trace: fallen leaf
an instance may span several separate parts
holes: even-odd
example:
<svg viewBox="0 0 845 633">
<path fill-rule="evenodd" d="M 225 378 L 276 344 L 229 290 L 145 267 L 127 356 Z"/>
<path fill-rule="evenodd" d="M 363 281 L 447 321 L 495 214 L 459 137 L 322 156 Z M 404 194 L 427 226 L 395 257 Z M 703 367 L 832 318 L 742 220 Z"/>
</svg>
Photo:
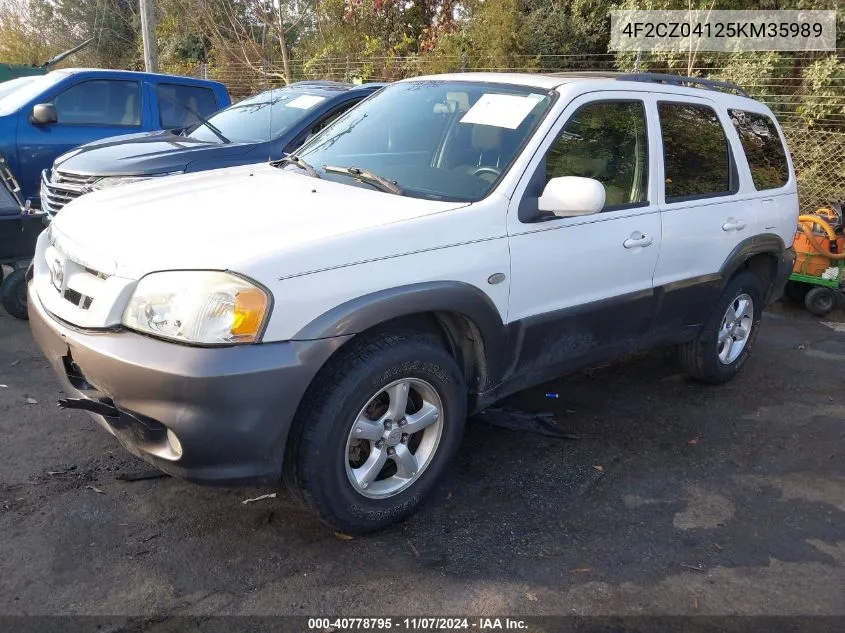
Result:
<svg viewBox="0 0 845 633">
<path fill-rule="evenodd" d="M 693 438 L 687 441 L 687 444 L 691 446 L 693 446 L 697 445 L 698 441 L 698 438 L 696 437 Z"/>
<path fill-rule="evenodd" d="M 694 602 L 693 607 L 695 611 L 698 611 L 699 607 L 698 599 L 696 598 L 694 598 Z"/>
<path fill-rule="evenodd" d="M 700 572 L 704 572 L 705 570 L 703 567 L 699 566 L 695 566 L 684 564 L 680 564 L 681 567 L 692 570 Z"/>
<path fill-rule="evenodd" d="M 99 494 L 104 494 L 106 493 L 102 490 L 92 485 L 87 485 L 86 488 L 91 490 Z"/>
<path fill-rule="evenodd" d="M 581 567 L 572 570 L 571 573 L 588 573 L 592 570 L 591 569 L 590 567 Z"/>
<path fill-rule="evenodd" d="M 724 549 L 719 544 L 714 542 L 713 545 L 718 551 L 722 551 Z"/>
<path fill-rule="evenodd" d="M 21 362 L 20 359 L 18 359 L 9 364 L 9 367 L 13 367 L 17 365 Z"/>
<path fill-rule="evenodd" d="M 408 541 L 407 541 L 412 550 L 417 558 L 420 558 L 420 554 L 418 550 L 409 539 Z"/>
<path fill-rule="evenodd" d="M 596 471 L 601 472 L 604 470 L 602 465 L 593 465 L 593 467 Z"/>
<path fill-rule="evenodd" d="M 272 499 L 276 498 L 277 494 L 275 493 L 270 493 L 253 498 L 249 498 L 242 501 L 242 505 L 245 505 L 262 500 L 268 499 Z"/>
<path fill-rule="evenodd" d="M 538 600 L 537 596 L 530 592 L 526 592 L 524 595 L 527 600 L 534 602 L 538 601 Z"/>
<path fill-rule="evenodd" d="M 37 404 L 38 402 L 37 400 L 31 397 L 27 397 L 25 401 L 27 405 L 28 404 Z"/>
<path fill-rule="evenodd" d="M 8 388 L 8 385 L 4 384 L 0 384 L 0 388 Z"/>
<path fill-rule="evenodd" d="M 334 534 L 338 539 L 343 540 L 353 540 L 354 537 L 350 535 L 340 532 L 334 532 Z"/>
</svg>

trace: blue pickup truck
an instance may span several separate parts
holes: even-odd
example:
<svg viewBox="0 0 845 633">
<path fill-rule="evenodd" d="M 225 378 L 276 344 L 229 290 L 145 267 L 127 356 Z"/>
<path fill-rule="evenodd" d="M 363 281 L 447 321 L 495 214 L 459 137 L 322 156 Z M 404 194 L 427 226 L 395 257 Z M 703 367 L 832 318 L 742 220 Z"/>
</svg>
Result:
<svg viewBox="0 0 845 633">
<path fill-rule="evenodd" d="M 181 129 L 197 124 L 203 118 L 231 104 L 230 97 L 225 87 L 218 82 L 168 75 L 97 69 L 62 69 L 35 78 L 0 98 L 0 158 L 4 158 L 19 185 L 21 198 L 38 207 L 41 171 L 50 168 L 55 158 L 77 146 L 104 138 L 165 129 Z"/>
</svg>

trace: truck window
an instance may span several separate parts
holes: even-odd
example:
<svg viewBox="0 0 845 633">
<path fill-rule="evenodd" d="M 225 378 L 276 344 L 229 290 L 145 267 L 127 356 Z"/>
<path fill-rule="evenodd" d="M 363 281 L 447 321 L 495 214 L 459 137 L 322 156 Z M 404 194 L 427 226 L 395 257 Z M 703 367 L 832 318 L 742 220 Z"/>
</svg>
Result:
<svg viewBox="0 0 845 633">
<path fill-rule="evenodd" d="M 59 124 L 114 126 L 141 126 L 141 96 L 139 83 L 135 81 L 119 80 L 89 80 L 74 85 L 57 95 L 52 102 L 56 108 Z"/>
<path fill-rule="evenodd" d="M 205 118 L 216 112 L 219 108 L 215 94 L 211 89 L 184 85 L 162 83 L 158 85 L 158 91 L 165 93 L 173 99 L 161 96 L 158 100 L 160 111 L 160 123 L 163 128 L 167 129 L 188 127 L 201 122 L 194 116 L 193 111 Z"/>
<path fill-rule="evenodd" d="M 606 101 L 589 103 L 579 108 L 569 119 L 551 147 L 546 157 L 546 182 L 556 177 L 567 176 L 578 176 L 596 179 L 604 185 L 606 194 L 605 209 L 636 206 L 647 202 L 648 172 L 648 158 L 646 118 L 643 101 Z"/>
<path fill-rule="evenodd" d="M 761 190 L 779 188 L 785 185 L 789 179 L 789 169 L 783 142 L 773 121 L 767 115 L 741 110 L 728 110 L 729 114 L 746 156 L 755 188 Z"/>
<path fill-rule="evenodd" d="M 665 170 L 665 197 L 667 202 L 724 195 L 735 193 L 735 185 L 732 178 L 732 159 L 726 135 L 715 111 L 708 106 L 690 103 L 660 101 L 658 105 Z"/>
</svg>

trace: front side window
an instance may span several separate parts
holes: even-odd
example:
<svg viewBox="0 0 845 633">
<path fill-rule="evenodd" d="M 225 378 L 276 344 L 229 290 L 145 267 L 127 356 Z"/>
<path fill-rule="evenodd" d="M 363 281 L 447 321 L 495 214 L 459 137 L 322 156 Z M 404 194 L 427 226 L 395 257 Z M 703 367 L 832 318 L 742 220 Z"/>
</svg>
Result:
<svg viewBox="0 0 845 633">
<path fill-rule="evenodd" d="M 316 108 L 328 98 L 325 94 L 305 92 L 299 89 L 282 88 L 266 91 L 245 99 L 218 112 L 207 120 L 232 142 L 255 143 L 269 141 L 277 138 L 311 114 Z M 221 142 L 220 138 L 204 124 L 201 124 L 187 135 L 198 140 L 217 143 Z"/>
<path fill-rule="evenodd" d="M 211 89 L 192 86 L 173 84 L 159 84 L 156 88 L 159 94 L 160 124 L 164 129 L 183 128 L 200 123 L 196 113 L 205 119 L 218 110 L 217 98 Z"/>
<path fill-rule="evenodd" d="M 773 121 L 767 115 L 740 110 L 729 110 L 729 115 L 739 138 L 748 162 L 755 188 L 761 190 L 779 188 L 785 185 L 789 179 L 789 169 L 783 142 Z"/>
<path fill-rule="evenodd" d="M 508 169 L 549 109 L 553 94 L 538 88 L 491 83 L 431 80 L 402 82 L 388 86 L 340 118 L 316 136 L 297 153 L 300 157 L 315 168 L 322 177 L 357 186 L 371 186 L 358 179 L 326 167 L 359 169 L 375 174 L 396 184 L 405 195 L 429 199 L 471 202 L 484 198 Z"/>
<path fill-rule="evenodd" d="M 97 125 L 104 126 L 139 126 L 141 122 L 141 94 L 138 82 L 121 80 L 89 80 L 75 85 L 57 95 L 53 101 L 57 114 L 59 124 Z"/>
<path fill-rule="evenodd" d="M 548 152 L 546 159 L 546 182 L 556 177 L 577 176 L 596 179 L 604 185 L 606 197 L 605 209 L 639 205 L 647 202 L 648 172 L 648 149 L 646 119 L 644 104 L 639 101 L 609 101 L 591 103 L 581 107 L 571 116 Z"/>
<path fill-rule="evenodd" d="M 731 176 L 732 164 L 729 143 L 715 110 L 707 106 L 689 103 L 671 102 L 658 102 L 658 108 L 661 131 L 665 172 L 665 195 L 667 203 L 689 199 L 723 195 L 734 193 Z"/>
</svg>

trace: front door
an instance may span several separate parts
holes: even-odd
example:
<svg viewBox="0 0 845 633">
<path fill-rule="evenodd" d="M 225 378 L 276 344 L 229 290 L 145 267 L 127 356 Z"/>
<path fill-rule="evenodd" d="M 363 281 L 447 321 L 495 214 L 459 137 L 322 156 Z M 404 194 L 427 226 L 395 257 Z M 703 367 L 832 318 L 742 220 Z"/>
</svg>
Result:
<svg viewBox="0 0 845 633">
<path fill-rule="evenodd" d="M 531 373 L 546 367 L 569 368 L 622 352 L 640 342 L 651 330 L 655 304 L 652 279 L 661 244 L 660 216 L 656 201 L 653 175 L 656 171 L 648 93 L 612 91 L 592 93 L 571 102 L 531 163 L 512 200 L 508 221 L 511 256 L 511 289 L 508 317 L 511 327 L 519 332 L 521 343 L 513 373 Z M 537 210 L 537 199 L 549 179 L 561 176 L 593 177 L 604 185 L 606 196 L 605 208 L 597 214 L 577 217 L 557 217 Z"/>
</svg>

